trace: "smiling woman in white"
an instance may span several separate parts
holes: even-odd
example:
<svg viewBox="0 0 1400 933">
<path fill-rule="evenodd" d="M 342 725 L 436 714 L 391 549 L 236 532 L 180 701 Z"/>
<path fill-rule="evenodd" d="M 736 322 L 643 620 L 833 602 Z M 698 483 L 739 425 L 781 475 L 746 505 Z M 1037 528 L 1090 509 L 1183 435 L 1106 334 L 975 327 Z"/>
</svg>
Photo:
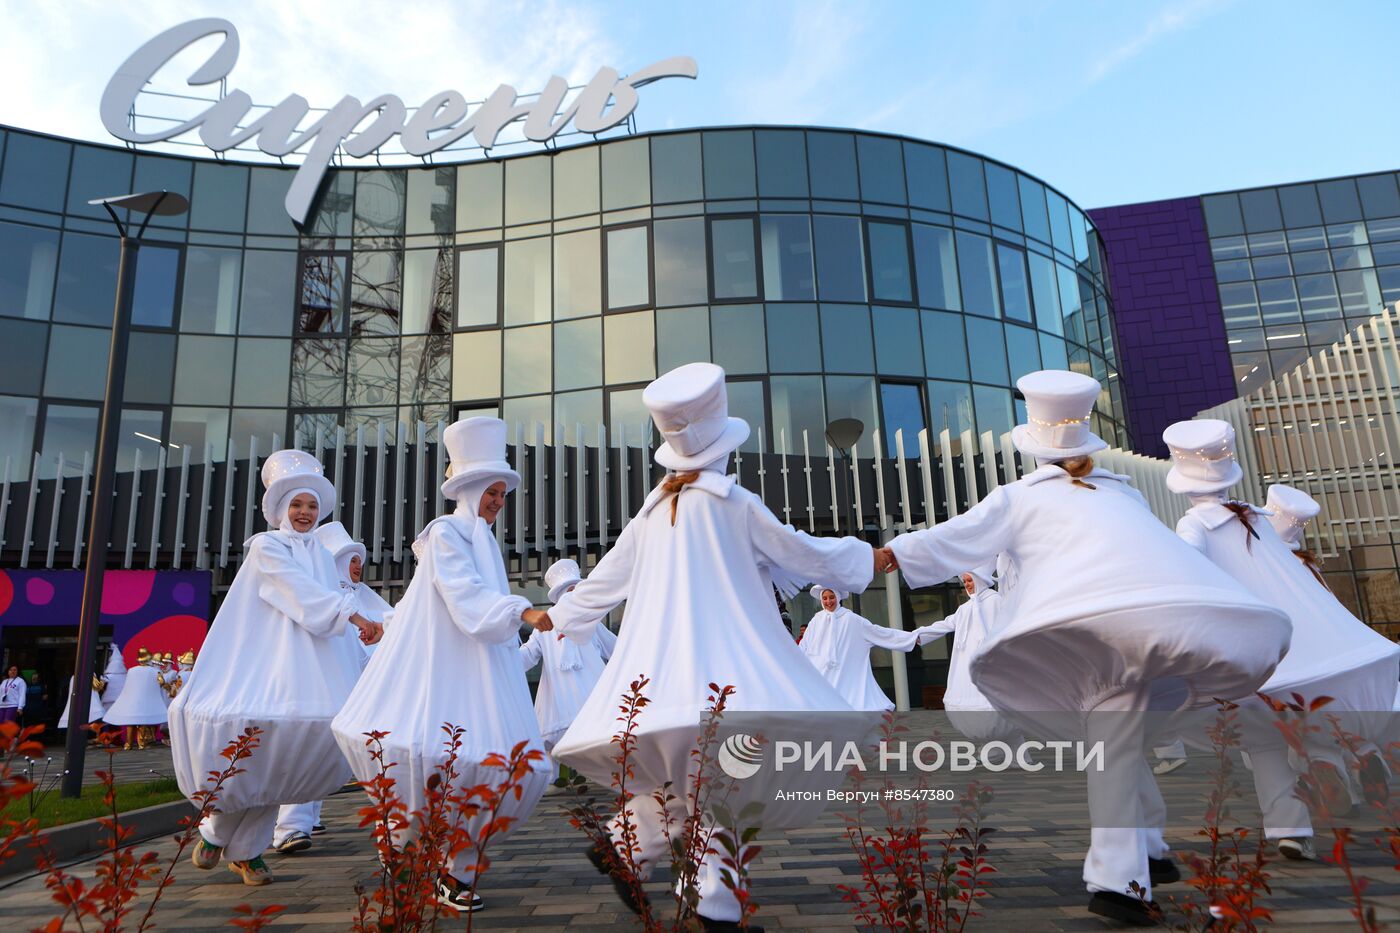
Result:
<svg viewBox="0 0 1400 933">
<path fill-rule="evenodd" d="M 1093 405 L 1102 388 L 1090 376 L 1064 371 L 1040 371 L 1016 382 L 1026 400 L 1027 421 L 1011 432 L 1016 447 L 1043 465 L 1018 481 L 998 487 L 967 512 L 928 529 L 900 535 L 888 545 L 912 587 L 928 586 L 1006 553 L 1017 582 L 1001 606 L 1009 621 L 997 628 L 971 662 L 972 680 L 993 705 L 1014 719 L 1035 721 L 1043 711 L 1048 728 L 1083 718 L 1093 729 L 1108 728 L 1105 770 L 1087 772 L 1093 840 L 1083 870 L 1093 912 L 1138 924 L 1148 919 L 1141 903 L 1126 892 L 1134 881 L 1150 892 L 1153 874 L 1161 881 L 1178 875 L 1160 831 L 1166 812 L 1145 758 L 1145 712 L 1201 707 L 1250 694 L 1266 679 L 1287 648 L 1289 625 L 1284 614 L 1265 604 L 1185 544 L 1155 517 L 1126 478 L 1092 466 L 1091 454 L 1108 446 L 1088 429 Z M 1113 717 L 1083 717 L 1091 711 L 1113 712 Z"/>
<path fill-rule="evenodd" d="M 875 624 L 839 604 L 846 594 L 820 585 L 811 588 L 811 595 L 823 606 L 805 627 L 799 646 L 812 663 L 853 709 L 883 712 L 896 708 L 874 678 L 870 652 L 874 646 L 908 653 L 920 643 L 919 632 L 899 630 Z"/>
<path fill-rule="evenodd" d="M 219 753 L 248 727 L 262 729 L 258 746 L 220 792 L 216 813 L 204 822 L 191 858 L 197 867 L 209 869 L 224 855 L 246 884 L 259 885 L 273 880 L 260 856 L 271 842 L 279 804 L 320 799 L 343 785 L 350 776 L 329 725 L 348 695 L 360 670 L 362 653 L 345 631 L 352 624 L 370 641 L 378 636 L 378 626 L 356 615 L 353 597 L 340 589 L 333 560 L 312 532 L 317 521 L 334 509 L 335 491 L 316 459 L 298 450 L 273 452 L 262 468 L 264 515 L 274 530 L 254 535 L 245 546 L 245 557 L 204 642 L 198 665 L 169 708 L 174 768 L 180 788 L 188 796 L 208 786 L 210 772 L 222 772 L 229 763 Z M 135 689 L 134 671 L 124 690 L 124 697 Z"/>
<path fill-rule="evenodd" d="M 519 476 L 506 461 L 506 428 L 498 418 L 473 417 L 448 425 L 442 438 L 451 459 L 449 477 L 440 487 L 445 499 L 456 502 L 454 513 L 431 520 L 414 543 L 417 571 L 394 612 L 384 640 L 333 725 L 336 737 L 358 780 L 367 782 L 378 772 L 366 746 L 366 733 L 384 731 L 384 754 L 399 795 L 411 814 L 425 807 L 425 782 L 446 762 L 444 723 L 466 730 L 455 768 L 460 788 L 503 782 L 507 772 L 479 764 L 490 754 L 509 755 L 518 742 L 544 752 L 519 653 L 519 630 L 522 624 L 543 624 L 544 614 L 532 609 L 528 600 L 511 592 L 500 549 L 491 528 L 508 492 L 518 486 Z M 438 899 L 460 910 L 480 909 L 482 899 L 472 892 L 474 853 L 466 851 L 444 870 L 438 885 Z M 520 824 L 535 807 L 548 781 L 550 762 L 542 755 L 521 786 L 521 797 L 508 797 L 498 814 Z"/>
</svg>

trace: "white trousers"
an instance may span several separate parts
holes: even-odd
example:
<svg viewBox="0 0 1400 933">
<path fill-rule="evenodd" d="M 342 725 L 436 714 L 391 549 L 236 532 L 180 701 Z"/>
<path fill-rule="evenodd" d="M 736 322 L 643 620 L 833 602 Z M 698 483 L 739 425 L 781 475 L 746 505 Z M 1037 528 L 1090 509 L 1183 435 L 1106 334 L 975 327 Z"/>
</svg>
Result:
<svg viewBox="0 0 1400 933">
<path fill-rule="evenodd" d="M 272 843 L 274 847 L 280 845 L 293 834 L 298 832 L 310 835 L 315 825 L 319 821 L 323 802 L 316 801 L 300 804 L 287 804 L 279 807 Z"/>
<path fill-rule="evenodd" d="M 494 834 L 493 844 L 497 844 L 510 832 L 520 827 L 529 817 L 541 798 L 550 780 L 550 773 L 531 769 L 520 782 L 521 795 L 518 800 L 512 795 L 501 803 L 497 816 L 513 819 L 508 830 Z M 450 874 L 463 884 L 470 885 L 475 881 L 476 854 L 471 848 L 454 857 L 449 870 Z M 465 828 L 472 838 L 476 837 L 488 817 L 483 814 L 465 824 Z M 494 783 L 500 783 L 500 769 L 491 769 L 495 774 L 490 780 Z"/>
<path fill-rule="evenodd" d="M 670 858 L 670 849 L 661 809 L 653 798 L 638 796 L 628 808 L 635 832 L 638 851 L 634 853 L 641 880 L 645 882 L 659 861 Z M 721 856 L 710 853 L 702 859 L 696 880 L 700 897 L 696 912 L 710 920 L 738 922 L 741 916 L 741 907 L 733 892 L 724 885 L 721 874 Z M 674 800 L 671 807 L 672 833 L 680 834 L 687 813 L 686 801 Z M 609 822 L 615 847 L 621 848 L 623 840 L 620 815 Z M 717 848 L 719 844 L 715 843 L 710 848 Z"/>
<path fill-rule="evenodd" d="M 227 813 L 212 813 L 200 823 L 200 832 L 207 843 L 224 848 L 223 858 L 233 861 L 246 861 L 262 854 L 271 843 L 278 815 L 278 806 L 268 805 Z"/>
</svg>

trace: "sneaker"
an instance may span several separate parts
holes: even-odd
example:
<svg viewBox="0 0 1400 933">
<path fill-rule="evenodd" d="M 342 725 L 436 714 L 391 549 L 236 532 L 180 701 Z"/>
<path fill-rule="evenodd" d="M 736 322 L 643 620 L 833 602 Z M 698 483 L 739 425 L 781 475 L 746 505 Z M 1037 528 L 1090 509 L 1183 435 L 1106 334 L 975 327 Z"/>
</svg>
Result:
<svg viewBox="0 0 1400 933">
<path fill-rule="evenodd" d="M 572 788 L 569 784 L 550 783 L 544 791 L 543 796 L 550 797 L 568 794 L 572 792 Z"/>
<path fill-rule="evenodd" d="M 1307 837 L 1288 837 L 1280 840 L 1277 845 L 1279 853 L 1287 859 L 1305 861 L 1317 861 L 1317 856 L 1311 838 Z"/>
<path fill-rule="evenodd" d="M 212 845 L 199 835 L 191 854 L 191 861 L 194 866 L 203 870 L 212 870 L 219 862 L 223 851 L 222 847 Z"/>
<path fill-rule="evenodd" d="M 1152 773 L 1159 776 L 1171 773 L 1185 765 L 1187 761 L 1187 758 L 1160 759 L 1152 768 Z"/>
<path fill-rule="evenodd" d="M 473 892 L 465 885 L 451 875 L 444 873 L 439 876 L 436 887 L 436 898 L 439 903 L 459 911 L 468 913 L 484 909 L 484 903 L 481 897 Z"/>
<path fill-rule="evenodd" d="M 1182 878 L 1177 865 L 1171 858 L 1148 858 L 1150 883 L 1154 886 L 1178 882 Z"/>
<path fill-rule="evenodd" d="M 1377 752 L 1371 752 L 1360 756 L 1358 763 L 1358 775 L 1361 785 L 1363 798 L 1369 803 L 1375 806 L 1384 806 L 1388 801 L 1390 796 L 1389 785 L 1389 771 Z"/>
<path fill-rule="evenodd" d="M 747 927 L 741 927 L 739 923 L 734 921 L 725 921 L 715 920 L 695 913 L 695 919 L 698 919 L 702 929 L 708 933 L 738 933 L 742 930 L 746 930 L 750 933 L 764 933 L 764 926 L 750 923 Z"/>
<path fill-rule="evenodd" d="M 311 838 L 306 832 L 295 831 L 290 834 L 280 843 L 274 846 L 275 850 L 282 854 L 290 854 L 307 850 L 313 846 Z"/>
<path fill-rule="evenodd" d="M 262 858 L 260 856 L 244 861 L 229 861 L 230 870 L 240 875 L 244 884 L 250 886 L 261 886 L 271 883 L 274 879 L 272 874 Z"/>
<path fill-rule="evenodd" d="M 319 822 L 313 825 L 312 830 L 313 835 L 326 833 L 327 829 L 324 823 L 319 823 Z"/>
<path fill-rule="evenodd" d="M 1335 766 L 1326 761 L 1312 761 L 1309 765 L 1309 772 L 1315 780 L 1321 804 L 1327 815 L 1333 819 L 1339 819 L 1350 815 L 1353 807 L 1349 788 L 1346 781 Z"/>
<path fill-rule="evenodd" d="M 1090 913 L 1116 920 L 1126 925 L 1147 927 L 1159 925 L 1160 911 L 1154 902 L 1141 900 L 1137 897 L 1108 891 L 1093 892 L 1088 908 Z"/>
<path fill-rule="evenodd" d="M 586 852 L 586 856 L 589 861 L 599 873 L 609 878 L 617 895 L 624 905 L 634 913 L 640 915 L 642 911 L 638 896 L 631 885 L 618 875 L 610 872 L 602 850 L 595 844 L 590 846 Z M 644 892 L 641 895 L 642 902 L 648 900 Z"/>
</svg>

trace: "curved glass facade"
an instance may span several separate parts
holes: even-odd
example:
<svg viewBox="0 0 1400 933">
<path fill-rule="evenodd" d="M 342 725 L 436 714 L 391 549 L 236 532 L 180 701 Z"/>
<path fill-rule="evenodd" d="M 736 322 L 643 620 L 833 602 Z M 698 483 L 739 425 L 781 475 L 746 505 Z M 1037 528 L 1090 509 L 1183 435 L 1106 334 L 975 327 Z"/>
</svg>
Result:
<svg viewBox="0 0 1400 933">
<path fill-rule="evenodd" d="M 966 152 L 908 139 L 835 130 L 746 128 L 652 134 L 501 160 L 438 167 L 334 170 L 304 232 L 295 229 L 281 207 L 291 169 L 146 154 L 0 129 L 0 418 L 11 479 L 27 477 L 36 453 L 44 476 L 93 449 L 116 280 L 117 245 L 112 224 L 88 199 L 164 187 L 191 198 L 187 216 L 154 219 L 140 254 L 122 433 L 122 463 L 189 448 L 192 461 L 293 436 L 308 443 L 318 430 L 449 419 L 462 412 L 488 412 L 573 444 L 579 424 L 592 445 L 600 422 L 639 441 L 647 423 L 640 389 L 660 372 L 692 360 L 714 360 L 729 372 L 731 409 L 755 425 L 750 448 L 800 450 L 804 429 L 816 451 L 828 420 L 852 416 L 881 429 L 889 449 L 896 429 L 1006 431 L 1018 416 L 1010 388 L 1019 374 L 1048 366 L 1089 372 L 1106 385 L 1095 427 L 1106 439 L 1127 446 L 1100 243 L 1092 221 L 1054 189 L 1005 165 Z"/>
</svg>

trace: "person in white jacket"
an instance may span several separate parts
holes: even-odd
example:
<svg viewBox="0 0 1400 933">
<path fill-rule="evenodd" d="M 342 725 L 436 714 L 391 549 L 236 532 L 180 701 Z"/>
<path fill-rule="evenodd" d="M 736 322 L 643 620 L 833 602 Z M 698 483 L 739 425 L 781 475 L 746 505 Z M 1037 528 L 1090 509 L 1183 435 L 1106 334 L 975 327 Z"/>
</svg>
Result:
<svg viewBox="0 0 1400 933">
<path fill-rule="evenodd" d="M 450 457 L 449 476 L 440 488 L 445 500 L 456 502 L 454 511 L 430 521 L 413 544 L 419 567 L 394 612 L 384 639 L 334 723 L 335 736 L 358 781 L 367 782 L 379 774 L 366 740 L 370 732 L 383 732 L 384 761 L 409 814 L 424 810 L 427 782 L 446 762 L 444 723 L 465 730 L 455 765 L 455 782 L 461 791 L 479 785 L 499 786 L 509 775 L 502 769 L 482 764 L 489 755 L 509 756 L 518 743 L 541 753 L 514 794 L 506 797 L 497 815 L 512 821 L 509 831 L 529 817 L 547 785 L 550 771 L 519 656 L 519 629 L 523 623 L 548 630 L 547 617 L 522 596 L 512 594 L 500 549 L 491 527 L 520 476 L 506 462 L 506 427 L 499 419 L 472 416 L 446 427 L 442 438 Z M 436 886 L 439 901 L 461 911 L 480 910 L 484 902 L 476 890 L 475 853 L 466 849 L 444 866 Z M 487 814 L 481 814 L 463 825 L 474 837 Z M 408 840 L 413 827 L 403 827 L 400 845 Z"/>
<path fill-rule="evenodd" d="M 1128 479 L 1094 466 L 1091 455 L 1107 446 L 1088 426 L 1101 386 L 1086 374 L 1041 370 L 1016 382 L 1025 398 L 1027 421 L 1012 430 L 1013 443 L 1041 466 L 1016 482 L 998 487 L 965 513 L 932 527 L 898 536 L 887 547 L 912 587 L 928 586 L 1006 553 L 1017 581 L 1001 608 L 1008 618 L 983 645 L 971 664 L 972 681 L 997 709 L 1019 722 L 1055 733 L 1085 722 L 1080 739 L 1105 742 L 1104 770 L 1087 770 L 1092 839 L 1082 875 L 1091 894 L 1089 911 L 1128 923 L 1150 923 L 1150 911 L 1130 889 L 1134 883 L 1150 896 L 1152 885 L 1180 877 L 1161 834 L 1166 812 L 1146 759 L 1150 713 L 1170 713 L 1249 695 L 1267 679 L 1287 648 L 1290 627 L 1286 616 L 1250 593 L 1158 522 Z"/>
<path fill-rule="evenodd" d="M 191 858 L 199 869 L 213 869 L 223 857 L 247 885 L 263 885 L 273 880 L 261 854 L 271 844 L 279 805 L 320 799 L 344 784 L 350 775 L 329 727 L 360 671 L 362 652 L 346 635 L 347 625 L 358 629 L 363 640 L 373 643 L 382 633 L 382 627 L 358 614 L 354 597 L 340 589 L 333 560 L 314 535 L 314 527 L 334 509 L 335 491 L 315 457 L 293 449 L 271 454 L 262 469 L 264 515 L 273 530 L 255 535 L 245 546 L 245 557 L 204 642 L 196 671 L 168 708 L 173 762 L 179 787 L 188 797 L 208 787 L 210 773 L 220 773 L 230 764 L 220 753 L 249 727 L 261 730 L 256 748 L 220 790 L 215 812 L 203 821 Z M 129 678 L 122 700 L 135 687 Z"/>
<path fill-rule="evenodd" d="M 871 648 L 878 647 L 907 652 L 921 644 L 920 630 L 905 631 L 875 624 L 840 604 L 847 594 L 819 584 L 811 588 L 811 594 L 822 606 L 805 627 L 798 646 L 852 709 L 885 712 L 893 710 L 895 706 L 876 681 L 871 662 Z"/>
<path fill-rule="evenodd" d="M 581 644 L 549 632 L 534 631 L 520 649 L 522 665 L 527 672 L 538 665 L 541 669 L 535 700 L 535 709 L 546 751 L 552 753 L 554 747 L 574 720 L 601 676 L 618 639 L 605 625 L 597 625 L 591 641 Z M 578 563 L 571 559 L 561 559 L 550 566 L 545 575 L 549 601 L 554 604 L 582 580 Z M 555 761 L 553 777 L 558 780 L 558 766 Z"/>
<path fill-rule="evenodd" d="M 0 683 L 0 723 L 18 722 L 23 711 L 27 695 L 27 686 L 21 677 L 18 666 L 10 665 L 4 678 Z"/>
<path fill-rule="evenodd" d="M 1320 584 L 1312 571 L 1295 557 L 1267 519 L 1267 510 L 1227 498 L 1226 491 L 1244 475 L 1235 458 L 1235 429 L 1225 421 L 1203 419 L 1172 424 L 1162 435 L 1174 458 L 1167 487 L 1190 498 L 1192 505 L 1176 526 L 1179 535 L 1252 592 L 1284 610 L 1292 620 L 1293 638 L 1290 650 L 1258 693 L 1288 703 L 1296 693 L 1308 701 L 1324 696 L 1332 698 L 1306 742 L 1311 772 L 1321 793 L 1323 804 L 1334 818 L 1344 815 L 1353 806 L 1344 753 L 1321 718 L 1339 715 L 1346 730 L 1367 739 L 1382 737 L 1400 674 L 1400 648 L 1357 619 Z M 1288 760 L 1289 753 L 1261 700 L 1251 698 L 1240 705 L 1252 714 L 1242 730 L 1269 839 L 1279 839 L 1282 853 L 1296 859 L 1310 856 L 1305 840 L 1312 835 L 1307 813 L 1292 791 L 1295 776 Z M 1373 744 L 1361 757 L 1362 780 L 1385 784 L 1386 771 Z"/>
</svg>

